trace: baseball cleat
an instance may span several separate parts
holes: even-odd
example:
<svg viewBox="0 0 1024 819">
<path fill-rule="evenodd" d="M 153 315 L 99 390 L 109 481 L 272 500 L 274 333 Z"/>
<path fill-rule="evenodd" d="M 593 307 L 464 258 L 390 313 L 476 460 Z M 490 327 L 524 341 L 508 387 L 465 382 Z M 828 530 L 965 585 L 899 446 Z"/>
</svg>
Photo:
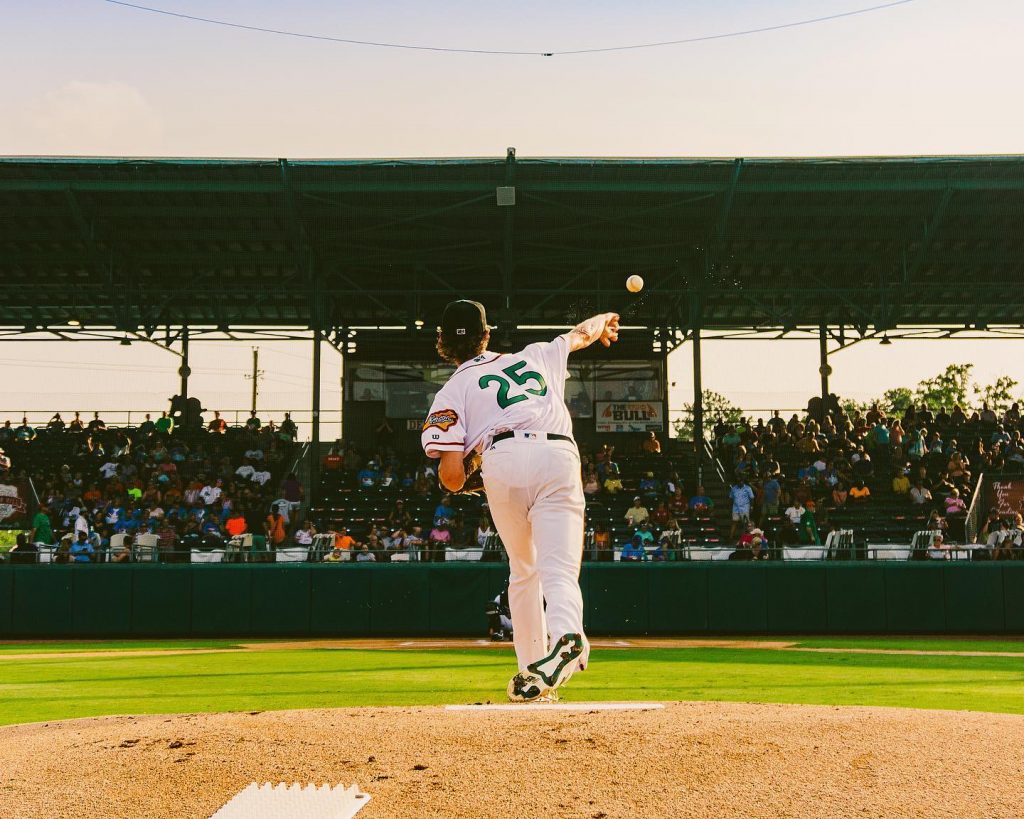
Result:
<svg viewBox="0 0 1024 819">
<path fill-rule="evenodd" d="M 567 681 L 579 666 L 581 659 L 585 657 L 587 647 L 585 639 L 579 632 L 564 635 L 556 641 L 550 653 L 542 659 L 528 665 L 526 670 L 513 677 L 508 686 L 507 693 L 510 700 L 514 702 L 530 702 L 547 697 L 557 698 L 557 689 Z"/>
</svg>

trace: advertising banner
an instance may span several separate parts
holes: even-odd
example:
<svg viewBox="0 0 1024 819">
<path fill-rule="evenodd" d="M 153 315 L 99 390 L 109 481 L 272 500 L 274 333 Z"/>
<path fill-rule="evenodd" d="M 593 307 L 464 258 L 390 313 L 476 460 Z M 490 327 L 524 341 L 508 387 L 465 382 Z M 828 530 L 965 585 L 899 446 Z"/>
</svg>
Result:
<svg viewBox="0 0 1024 819">
<path fill-rule="evenodd" d="M 0 483 L 0 525 L 10 525 L 20 522 L 25 516 L 28 510 L 27 499 L 27 494 L 24 487 L 15 483 Z"/>
<path fill-rule="evenodd" d="M 596 432 L 634 432 L 661 431 L 664 426 L 664 408 L 662 402 L 646 401 L 597 401 L 596 406 Z"/>
</svg>

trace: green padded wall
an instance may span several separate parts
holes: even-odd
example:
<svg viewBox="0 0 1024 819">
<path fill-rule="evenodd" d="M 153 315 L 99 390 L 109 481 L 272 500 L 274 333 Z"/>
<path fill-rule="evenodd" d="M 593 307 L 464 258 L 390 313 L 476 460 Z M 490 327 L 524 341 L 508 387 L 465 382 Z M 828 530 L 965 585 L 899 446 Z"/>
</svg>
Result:
<svg viewBox="0 0 1024 819">
<path fill-rule="evenodd" d="M 214 635 L 243 636 L 251 633 L 251 580 L 255 566 L 235 565 L 212 565 L 191 569 L 192 635 Z M 182 567 L 186 571 L 193 567 Z"/>
<path fill-rule="evenodd" d="M 126 565 L 105 566 L 99 565 L 74 566 L 72 573 L 72 632 L 77 636 L 100 636 L 111 633 L 131 633 L 132 608 L 132 576 L 131 567 Z"/>
<path fill-rule="evenodd" d="M 72 572 L 79 568 L 71 565 L 14 566 L 13 611 L 17 614 L 14 618 L 14 636 L 66 637 L 72 635 Z"/>
<path fill-rule="evenodd" d="M 887 628 L 891 633 L 938 633 L 946 630 L 944 578 L 945 566 L 941 563 L 908 563 L 887 564 L 884 569 L 886 586 Z"/>
<path fill-rule="evenodd" d="M 279 565 L 271 564 L 251 566 L 250 630 L 254 635 L 301 635 L 309 633 L 311 612 L 310 577 L 311 570 L 309 566 L 300 563 Z"/>
<path fill-rule="evenodd" d="M 0 571 L 0 635 L 10 633 L 12 629 L 13 605 L 13 587 L 14 575 L 13 571 Z"/>
<path fill-rule="evenodd" d="M 1024 633 L 1024 562 L 1020 563 L 1003 565 L 1003 581 L 1005 614 L 1004 625 L 1007 633 Z"/>
<path fill-rule="evenodd" d="M 439 570 L 433 566 L 424 568 L 412 565 L 392 565 L 371 566 L 367 564 L 346 568 L 350 571 L 364 574 L 366 581 L 371 587 L 372 598 L 371 617 L 371 633 L 375 635 L 400 636 L 422 636 L 431 634 L 430 621 L 430 574 Z"/>
<path fill-rule="evenodd" d="M 678 571 L 668 564 L 652 566 L 648 573 L 648 617 L 649 633 L 666 635 L 677 634 L 706 633 L 708 629 L 708 577 L 711 569 L 710 565 L 694 565 L 686 571 Z"/>
<path fill-rule="evenodd" d="M 373 607 L 371 589 L 365 573 L 348 571 L 348 567 L 337 565 L 325 565 L 311 570 L 311 604 L 310 633 L 314 635 L 335 636 L 362 636 L 371 634 L 371 612 Z"/>
<path fill-rule="evenodd" d="M 962 567 L 947 565 L 943 573 L 945 597 L 946 630 L 955 633 L 979 633 L 1000 632 L 1004 630 L 1006 617 L 1004 602 L 1003 567 L 997 563 L 978 563 Z"/>
<path fill-rule="evenodd" d="M 132 596 L 133 600 L 131 633 L 135 636 L 184 636 L 192 634 L 192 573 L 188 567 L 168 565 L 132 568 Z"/>
<path fill-rule="evenodd" d="M 828 610 L 826 588 L 826 569 L 824 564 L 807 563 L 790 565 L 774 564 L 762 567 L 765 571 L 767 614 L 767 630 L 772 633 L 809 634 L 822 633 L 828 631 Z"/>
<path fill-rule="evenodd" d="M 417 565 L 262 565 L 0 566 L 0 638 L 36 637 L 225 636 L 372 636 L 485 635 L 484 605 L 505 585 L 508 568 L 501 563 Z M 596 564 L 585 566 L 581 575 L 587 630 L 596 635 L 867 633 L 1024 633 L 1024 562 L 961 564 L 935 562 L 870 565 L 862 563 L 694 563 L 630 565 Z"/>
<path fill-rule="evenodd" d="M 826 569 L 828 629 L 830 633 L 885 633 L 888 627 L 886 596 L 885 573 L 879 566 L 851 565 L 828 565 Z"/>
<path fill-rule="evenodd" d="M 753 563 L 735 562 L 709 568 L 708 606 L 709 631 L 713 633 L 759 633 L 767 631 L 766 566 Z"/>
</svg>

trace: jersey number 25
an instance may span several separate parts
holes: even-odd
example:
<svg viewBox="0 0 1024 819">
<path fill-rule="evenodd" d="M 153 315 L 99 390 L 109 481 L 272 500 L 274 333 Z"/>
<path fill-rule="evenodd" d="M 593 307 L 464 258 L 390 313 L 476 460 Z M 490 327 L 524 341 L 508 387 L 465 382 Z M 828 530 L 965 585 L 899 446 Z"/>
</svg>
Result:
<svg viewBox="0 0 1024 819">
<path fill-rule="evenodd" d="M 492 382 L 498 385 L 496 400 L 499 406 L 504 409 L 511 405 L 528 399 L 530 395 L 544 396 L 547 391 L 546 381 L 540 373 L 530 370 L 520 372 L 526 365 L 526 361 L 518 361 L 501 371 L 517 385 L 524 386 L 531 381 L 535 381 L 538 386 L 534 388 L 527 388 L 523 394 L 510 395 L 511 384 L 507 379 L 499 375 L 489 374 L 481 377 L 478 382 L 479 389 L 486 390 Z"/>
</svg>

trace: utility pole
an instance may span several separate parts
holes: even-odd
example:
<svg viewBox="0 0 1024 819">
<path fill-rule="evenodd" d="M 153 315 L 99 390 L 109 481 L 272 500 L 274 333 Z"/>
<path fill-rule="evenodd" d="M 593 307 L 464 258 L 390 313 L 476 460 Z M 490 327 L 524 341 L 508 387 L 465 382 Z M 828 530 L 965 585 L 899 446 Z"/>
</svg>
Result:
<svg viewBox="0 0 1024 819">
<path fill-rule="evenodd" d="M 258 363 L 259 355 L 259 347 L 252 348 L 253 356 L 253 365 L 252 374 L 244 377 L 252 381 L 251 411 L 256 412 L 257 407 L 258 385 L 259 378 L 265 373 L 259 369 Z"/>
</svg>

